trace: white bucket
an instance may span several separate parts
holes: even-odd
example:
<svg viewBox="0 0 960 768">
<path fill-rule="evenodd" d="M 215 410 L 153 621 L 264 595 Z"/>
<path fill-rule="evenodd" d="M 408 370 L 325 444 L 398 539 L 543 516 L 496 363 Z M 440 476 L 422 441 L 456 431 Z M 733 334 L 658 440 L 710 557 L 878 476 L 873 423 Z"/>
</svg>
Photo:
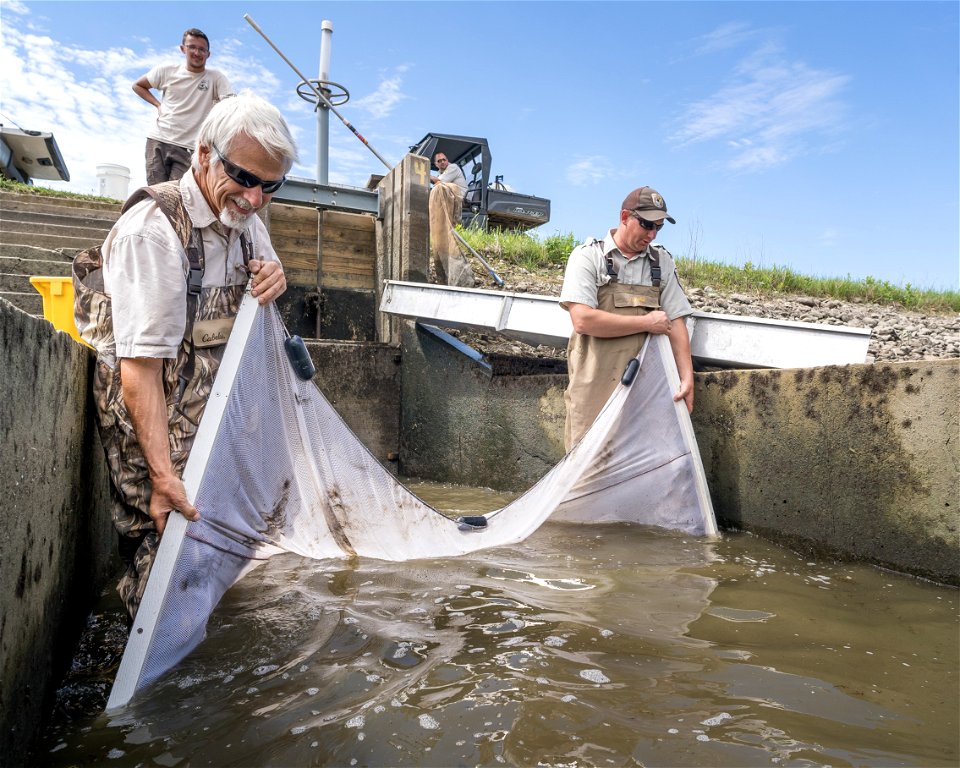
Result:
<svg viewBox="0 0 960 768">
<path fill-rule="evenodd" d="M 102 164 L 97 166 L 96 173 L 99 180 L 99 196 L 123 200 L 127 199 L 130 176 L 130 169 L 124 166 L 115 164 Z"/>
</svg>

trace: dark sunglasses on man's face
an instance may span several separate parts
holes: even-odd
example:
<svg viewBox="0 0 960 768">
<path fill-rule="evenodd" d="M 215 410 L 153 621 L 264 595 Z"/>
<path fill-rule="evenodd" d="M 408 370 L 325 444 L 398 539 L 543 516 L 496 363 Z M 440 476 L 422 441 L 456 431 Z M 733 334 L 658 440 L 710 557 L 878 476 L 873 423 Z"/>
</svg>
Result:
<svg viewBox="0 0 960 768">
<path fill-rule="evenodd" d="M 659 232 L 663 227 L 665 223 L 665 219 L 658 222 L 650 221 L 643 218 L 634 212 L 630 213 L 639 223 L 642 228 L 648 231 L 655 231 Z"/>
<path fill-rule="evenodd" d="M 252 188 L 261 186 L 264 194 L 272 194 L 281 188 L 286 180 L 285 176 L 278 180 L 263 180 L 252 173 L 229 161 L 221 151 L 214 145 L 212 145 L 213 149 L 217 154 L 222 164 L 224 171 L 228 177 L 245 188 Z"/>
</svg>

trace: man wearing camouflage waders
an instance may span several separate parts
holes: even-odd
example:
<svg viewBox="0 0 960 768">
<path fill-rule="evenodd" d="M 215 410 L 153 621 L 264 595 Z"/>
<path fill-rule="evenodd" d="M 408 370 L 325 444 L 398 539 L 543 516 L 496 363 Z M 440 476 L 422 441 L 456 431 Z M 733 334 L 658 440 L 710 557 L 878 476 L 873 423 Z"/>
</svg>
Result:
<svg viewBox="0 0 960 768">
<path fill-rule="evenodd" d="M 568 345 L 568 387 L 565 393 L 566 414 L 565 447 L 567 452 L 577 443 L 593 422 L 620 380 L 627 363 L 638 354 L 648 333 L 668 334 L 680 378 L 680 386 L 674 397 L 675 401 L 683 400 L 691 413 L 694 406 L 693 371 L 689 337 L 683 317 L 693 312 L 680 284 L 673 258 L 667 250 L 652 242 L 666 221 L 675 224 L 660 194 L 650 187 L 641 187 L 631 192 L 622 203 L 617 227 L 602 240 L 592 239 L 574 249 L 569 258 L 560 297 L 560 305 L 569 312 L 574 329 Z"/>
<path fill-rule="evenodd" d="M 256 213 L 270 202 L 296 158 L 296 148 L 288 127 L 277 109 L 256 95 L 245 94 L 218 102 L 201 126 L 190 170 L 181 179 L 138 190 L 124 205 L 124 212 L 101 246 L 79 254 L 74 261 L 75 313 L 78 331 L 98 352 L 94 389 L 101 434 L 111 474 L 115 524 L 120 535 L 120 554 L 127 567 L 117 587 L 131 617 L 136 614 L 167 517 L 174 509 L 190 520 L 199 520 L 199 511 L 188 501 L 181 477 L 249 277 L 252 275 L 252 294 L 262 304 L 275 300 L 286 288 L 285 276 L 266 229 Z"/>
</svg>

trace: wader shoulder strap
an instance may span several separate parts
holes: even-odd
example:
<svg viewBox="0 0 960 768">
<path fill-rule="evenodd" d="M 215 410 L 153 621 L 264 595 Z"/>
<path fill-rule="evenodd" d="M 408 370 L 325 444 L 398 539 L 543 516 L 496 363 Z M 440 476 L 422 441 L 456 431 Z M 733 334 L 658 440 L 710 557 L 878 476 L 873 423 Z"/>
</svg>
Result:
<svg viewBox="0 0 960 768">
<path fill-rule="evenodd" d="M 651 269 L 652 286 L 663 289 L 661 287 L 661 270 L 659 260 L 659 254 L 655 247 L 649 247 L 649 257 Z"/>
<path fill-rule="evenodd" d="M 652 286 L 656 287 L 662 291 L 661 282 L 661 270 L 659 260 L 659 255 L 655 248 L 651 246 L 648 256 L 651 267 L 651 274 Z M 618 278 L 618 273 L 613 261 L 612 255 L 609 251 L 605 256 L 607 275 L 611 278 L 610 282 L 617 282 Z"/>
<path fill-rule="evenodd" d="M 185 329 L 184 338 L 190 340 L 188 357 L 179 374 L 176 401 L 179 402 L 195 371 L 195 347 L 192 341 L 193 327 L 199 311 L 199 301 L 205 269 L 205 261 L 202 234 L 198 229 L 194 228 L 184 205 L 178 181 L 170 181 L 139 189 L 126 202 L 123 210 L 148 197 L 153 199 L 170 222 L 184 247 L 188 265 Z"/>
<path fill-rule="evenodd" d="M 618 272 L 612 258 L 611 253 L 602 254 L 606 265 L 606 273 L 610 278 L 610 282 L 617 282 L 618 276 Z M 602 251 L 604 241 L 599 240 L 595 238 L 592 238 L 584 244 L 587 245 L 600 247 Z"/>
<path fill-rule="evenodd" d="M 242 251 L 244 263 L 249 272 L 249 263 L 253 256 L 253 246 L 246 234 L 244 231 L 240 236 L 240 243 Z"/>
<path fill-rule="evenodd" d="M 610 278 L 610 282 L 617 282 L 618 278 L 618 272 L 614 264 L 612 254 L 608 253 L 604 256 L 606 264 L 606 273 Z"/>
<path fill-rule="evenodd" d="M 135 204 L 149 197 L 155 201 L 172 226 L 185 250 L 189 266 L 188 277 L 188 295 L 199 297 L 205 265 L 201 232 L 194 230 L 188 213 L 183 203 L 178 181 L 170 181 L 139 189 L 133 193 L 123 206 L 122 212 L 125 212 Z M 191 323 L 196 311 L 190 312 L 188 307 L 188 323 Z"/>
</svg>

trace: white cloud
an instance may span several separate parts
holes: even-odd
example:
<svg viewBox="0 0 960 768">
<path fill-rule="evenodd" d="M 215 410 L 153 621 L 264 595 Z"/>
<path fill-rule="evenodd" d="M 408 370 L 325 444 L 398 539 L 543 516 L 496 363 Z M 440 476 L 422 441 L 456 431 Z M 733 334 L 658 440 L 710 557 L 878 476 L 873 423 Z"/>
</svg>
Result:
<svg viewBox="0 0 960 768">
<path fill-rule="evenodd" d="M 24 3 L 20 2 L 20 0 L 5 0 L 3 7 L 4 13 L 14 13 L 20 15 L 25 15 L 29 12 Z"/>
<path fill-rule="evenodd" d="M 838 246 L 840 241 L 841 233 L 837 228 L 829 227 L 820 232 L 817 238 L 818 246 L 824 248 L 834 248 Z"/>
<path fill-rule="evenodd" d="M 125 165 L 143 176 L 143 139 L 151 117 L 149 108 L 139 109 L 130 87 L 135 72 L 141 73 L 141 63 L 129 49 L 95 52 L 57 44 L 47 36 L 19 32 L 15 20 L 5 17 L 0 56 L 0 90 L 4 94 L 2 110 L 7 119 L 28 129 L 52 132 L 71 175 L 70 190 L 89 192 L 98 192 L 97 165 L 107 163 Z M 49 185 L 67 187 L 63 183 Z"/>
<path fill-rule="evenodd" d="M 614 166 L 606 156 L 596 155 L 578 158 L 566 168 L 566 177 L 568 182 L 574 186 L 592 186 L 605 181 L 615 175 Z"/>
<path fill-rule="evenodd" d="M 375 91 L 352 102 L 353 107 L 366 111 L 375 119 L 381 119 L 390 115 L 394 108 L 402 101 L 409 98 L 402 90 L 403 76 L 409 68 L 407 65 L 401 65 L 394 68 L 391 74 L 383 76 Z"/>
<path fill-rule="evenodd" d="M 747 146 L 728 161 L 727 167 L 736 171 L 758 171 L 780 165 L 789 159 L 789 154 L 782 149 L 772 146 Z"/>
<path fill-rule="evenodd" d="M 759 31 L 752 29 L 746 22 L 731 22 L 722 25 L 711 32 L 694 39 L 695 51 L 699 54 L 707 54 L 736 47 L 758 35 Z"/>
<path fill-rule="evenodd" d="M 130 190 L 145 184 L 144 155 L 145 138 L 156 112 L 136 96 L 130 87 L 134 81 L 157 64 L 179 60 L 182 56 L 176 43 L 158 51 L 145 39 L 140 49 L 117 47 L 103 50 L 62 44 L 39 32 L 25 5 L 4 0 L 4 16 L 0 34 L 0 92 L 3 96 L 0 121 L 14 122 L 27 129 L 52 132 L 72 178 L 69 182 L 37 182 L 43 185 L 86 193 L 98 193 L 97 165 L 109 163 L 127 166 L 131 172 Z M 246 53 L 246 49 L 237 39 L 218 40 L 212 65 L 225 73 L 236 90 L 252 89 L 276 104 L 286 114 L 309 116 L 313 109 L 294 94 L 269 70 Z M 304 132 L 293 118 L 289 122 L 296 138 Z"/>
<path fill-rule="evenodd" d="M 696 143 L 719 141 L 726 147 L 723 163 L 728 169 L 757 171 L 787 163 L 796 157 L 820 149 L 844 128 L 846 108 L 841 96 L 850 79 L 846 75 L 815 69 L 803 62 L 788 60 L 777 46 L 766 43 L 741 61 L 727 84 L 708 97 L 692 104 L 676 120 L 683 127 L 670 138 L 680 146 Z"/>
</svg>

